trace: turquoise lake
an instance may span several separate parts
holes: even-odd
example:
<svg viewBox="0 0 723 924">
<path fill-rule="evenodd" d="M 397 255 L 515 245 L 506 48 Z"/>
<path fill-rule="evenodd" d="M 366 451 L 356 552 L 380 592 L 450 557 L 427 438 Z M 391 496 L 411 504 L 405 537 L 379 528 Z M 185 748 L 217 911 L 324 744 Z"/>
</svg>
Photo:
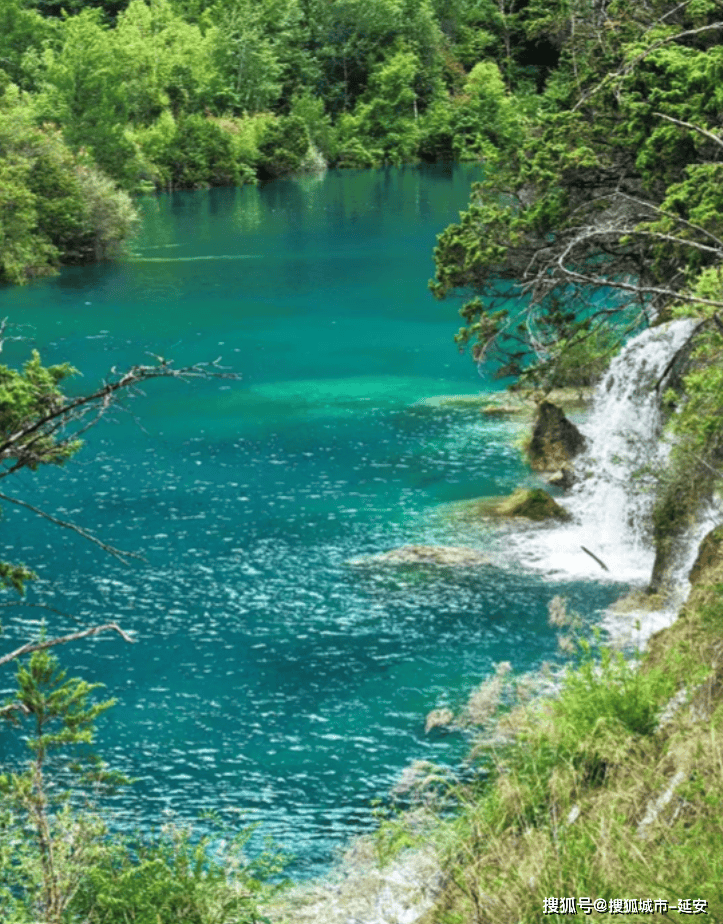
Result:
<svg viewBox="0 0 723 924">
<path fill-rule="evenodd" d="M 178 365 L 215 359 L 242 376 L 238 381 L 153 382 L 86 436 L 84 451 L 67 468 L 8 478 L 4 490 L 61 518 L 71 519 L 119 547 L 144 553 L 145 560 L 127 567 L 76 536 L 6 503 L 0 528 L 4 559 L 25 561 L 41 575 L 27 602 L 50 605 L 88 624 L 116 620 L 139 641 L 132 647 L 111 634 L 58 650 L 65 665 L 90 681 L 102 681 L 119 703 L 102 721 L 96 746 L 106 761 L 138 781 L 109 803 L 119 826 L 158 827 L 171 813 L 187 822 L 212 809 L 230 826 L 253 822 L 296 857 L 290 871 L 300 877 L 322 872 L 349 838 L 372 827 L 371 801 L 386 796 L 410 760 L 425 759 L 456 767 L 466 750 L 461 736 L 423 733 L 425 716 L 434 707 L 458 704 L 505 659 L 520 673 L 557 660 L 555 631 L 547 625 L 547 603 L 561 592 L 591 618 L 620 592 L 614 584 L 551 582 L 513 568 L 441 569 L 429 575 L 355 568 L 347 560 L 413 542 L 485 545 L 484 534 L 468 537 L 437 512 L 447 502 L 508 493 L 529 475 L 514 444 L 516 427 L 467 408 L 436 404 L 425 398 L 498 389 L 455 349 L 456 304 L 435 302 L 427 289 L 435 237 L 466 205 L 477 167 L 436 167 L 341 172 L 247 188 L 178 193 L 141 200 L 143 224 L 129 260 L 66 270 L 59 276 L 0 292 L 0 311 L 26 339 L 4 344 L 3 362 L 18 365 L 37 346 L 45 363 L 69 361 L 83 372 L 68 391 L 90 390 L 111 370 L 165 356 Z M 4 617 L 3 651 L 24 639 L 47 611 L 24 607 Z M 78 622 L 51 614 L 46 621 L 52 633 L 70 631 Z"/>
</svg>

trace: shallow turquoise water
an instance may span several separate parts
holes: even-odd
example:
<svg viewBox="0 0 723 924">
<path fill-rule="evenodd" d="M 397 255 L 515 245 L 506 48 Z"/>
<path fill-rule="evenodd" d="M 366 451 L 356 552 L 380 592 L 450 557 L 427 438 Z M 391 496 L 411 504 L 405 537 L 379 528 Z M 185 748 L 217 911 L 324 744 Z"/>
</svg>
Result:
<svg viewBox="0 0 723 924">
<path fill-rule="evenodd" d="M 546 624 L 547 601 L 560 592 L 591 616 L 617 593 L 611 585 L 543 583 L 537 576 L 489 566 L 470 573 L 360 573 L 347 559 L 409 542 L 469 541 L 433 514 L 439 503 L 508 492 L 526 476 L 508 424 L 483 419 L 476 410 L 420 404 L 429 396 L 494 389 L 454 347 L 455 306 L 435 303 L 426 288 L 435 237 L 466 203 L 474 168 L 435 168 L 329 173 L 323 180 L 278 181 L 261 188 L 173 194 L 143 201 L 144 224 L 132 258 L 120 264 L 66 270 L 60 277 L 0 293 L 0 309 L 39 347 L 45 362 L 69 360 L 85 373 L 72 387 L 87 390 L 112 367 L 147 361 L 149 353 L 173 358 L 177 365 L 216 358 L 243 376 L 239 382 L 150 383 L 145 395 L 88 435 L 82 455 L 64 470 L 21 475 L 11 487 L 18 496 L 97 532 L 121 548 L 143 550 L 147 561 L 127 568 L 76 537 L 9 506 L 0 525 L 5 554 L 31 563 L 43 578 L 28 596 L 94 623 L 115 619 L 139 638 L 135 647 L 107 635 L 63 651 L 64 659 L 90 680 L 102 680 L 120 703 L 103 721 L 97 745 L 104 758 L 139 781 L 113 801 L 119 824 L 158 825 L 168 810 L 188 820 L 211 808 L 236 825 L 240 811 L 297 856 L 297 875 L 321 871 L 345 839 L 371 825 L 370 800 L 386 794 L 406 764 L 420 757 L 454 765 L 465 749 L 456 736 L 424 736 L 424 717 L 432 707 L 460 704 L 500 659 L 525 672 L 556 658 L 554 634 Z M 6 630 L 5 645 L 24 637 L 40 611 L 28 609 Z M 31 343 L 7 343 L 3 361 L 20 362 Z M 64 631 L 73 623 L 55 616 L 51 628 Z"/>
</svg>

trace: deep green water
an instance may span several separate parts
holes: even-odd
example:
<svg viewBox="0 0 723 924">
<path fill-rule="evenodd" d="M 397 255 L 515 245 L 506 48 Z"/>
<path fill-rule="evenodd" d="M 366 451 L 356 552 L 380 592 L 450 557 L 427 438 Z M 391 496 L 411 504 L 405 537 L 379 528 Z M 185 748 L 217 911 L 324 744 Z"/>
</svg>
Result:
<svg viewBox="0 0 723 924">
<path fill-rule="evenodd" d="M 322 871 L 346 839 L 371 825 L 370 800 L 385 795 L 411 759 L 426 758 L 455 766 L 465 742 L 453 735 L 424 735 L 424 715 L 435 706 L 460 704 L 500 659 L 524 672 L 556 657 L 554 632 L 546 625 L 547 602 L 560 592 L 591 616 L 615 595 L 616 588 L 588 583 L 558 584 L 504 566 L 433 574 L 358 572 L 346 560 L 409 542 L 471 542 L 434 513 L 441 503 L 509 491 L 527 476 L 508 424 L 485 420 L 478 412 L 419 403 L 439 394 L 474 394 L 493 387 L 454 347 L 455 305 L 436 303 L 426 289 L 435 237 L 466 204 L 475 168 L 441 167 L 341 173 L 253 188 L 182 193 L 143 200 L 143 228 L 133 258 L 118 264 L 68 270 L 56 278 L 0 293 L 0 316 L 7 316 L 29 340 L 5 344 L 3 361 L 17 364 L 35 344 L 46 363 L 68 360 L 84 372 L 72 389 L 91 389 L 108 370 L 162 355 L 182 364 L 218 358 L 243 376 L 239 382 L 157 382 L 89 435 L 81 456 L 64 470 L 20 475 L 6 490 L 89 529 L 122 548 L 144 551 L 147 561 L 127 568 L 75 536 L 7 506 L 0 527 L 5 556 L 32 564 L 42 578 L 27 600 L 50 604 L 89 623 L 117 620 L 140 641 L 132 647 L 109 635 L 63 650 L 64 660 L 89 680 L 102 680 L 119 703 L 102 722 L 97 747 L 106 760 L 139 781 L 112 802 L 120 825 L 157 826 L 169 811 L 188 821 L 211 808 L 228 822 L 255 821 L 297 857 L 297 875 Z M 6 622 L 5 647 L 24 637 L 41 611 L 27 608 Z M 68 630 L 75 622 L 52 616 L 52 631 Z"/>
</svg>

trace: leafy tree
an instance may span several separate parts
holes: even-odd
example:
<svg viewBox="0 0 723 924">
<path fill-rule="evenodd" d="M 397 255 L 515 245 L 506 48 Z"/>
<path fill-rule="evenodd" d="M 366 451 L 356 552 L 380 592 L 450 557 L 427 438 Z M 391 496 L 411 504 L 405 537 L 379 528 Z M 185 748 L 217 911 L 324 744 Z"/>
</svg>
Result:
<svg viewBox="0 0 723 924">
<path fill-rule="evenodd" d="M 49 41 L 53 33 L 53 27 L 19 0 L 6 0 L 0 8 L 0 70 L 14 83 L 26 89 L 30 89 L 29 75 L 25 63 L 30 56 L 39 54 L 45 41 Z M 5 88 L 0 83 L 0 90 Z"/>
<path fill-rule="evenodd" d="M 259 143 L 259 168 L 262 174 L 268 177 L 279 176 L 299 169 L 308 150 L 310 141 L 306 125 L 300 117 L 292 115 L 286 117 L 282 117 L 268 124 Z"/>
<path fill-rule="evenodd" d="M 290 98 L 296 83 L 310 67 L 304 51 L 300 29 L 301 11 L 295 0 L 265 0 L 257 4 L 249 0 L 217 0 L 205 19 L 214 25 L 215 61 L 220 77 L 219 95 L 216 102 L 216 106 L 231 108 L 235 111 L 254 113 L 269 109 L 278 103 L 284 86 Z"/>
<path fill-rule="evenodd" d="M 381 150 L 386 161 L 399 164 L 412 159 L 418 148 L 418 112 L 415 80 L 420 64 L 419 60 L 413 53 L 401 51 L 386 61 L 371 77 L 368 94 L 369 102 L 358 105 L 357 112 L 361 133 Z"/>
<path fill-rule="evenodd" d="M 251 17 L 244 15 L 244 10 L 233 10 L 225 14 L 218 28 L 215 44 L 215 57 L 217 66 L 223 78 L 223 86 L 218 101 L 223 106 L 230 106 L 236 111 L 253 113 L 267 109 L 278 100 L 281 90 L 281 66 L 271 41 L 262 35 Z"/>
<path fill-rule="evenodd" d="M 494 160 L 498 154 L 511 151 L 519 142 L 521 125 L 515 115 L 515 105 L 507 93 L 498 68 L 493 61 L 484 61 L 475 65 L 466 79 L 462 92 L 454 99 L 451 111 L 451 130 L 453 138 L 453 151 L 456 157 L 463 160 L 475 159 Z"/>
<path fill-rule="evenodd" d="M 366 88 L 370 73 L 376 64 L 380 63 L 396 40 L 402 33 L 402 8 L 397 0 L 339 0 L 330 6 L 323 20 L 324 34 L 319 51 L 324 73 L 323 95 L 332 112 L 349 111 Z"/>
<path fill-rule="evenodd" d="M 132 0 L 120 16 L 112 33 L 116 79 L 122 83 L 128 120 L 145 125 L 151 124 L 165 109 L 170 108 L 175 114 L 201 111 L 212 102 L 217 83 L 214 61 L 213 33 L 204 35 L 198 25 L 187 23 L 176 13 L 168 0 L 155 0 L 150 4 L 144 0 Z"/>
<path fill-rule="evenodd" d="M 493 347 L 502 347 L 507 372 L 520 373 L 532 363 L 544 380 L 545 368 L 560 354 L 560 344 L 576 345 L 612 321 L 620 337 L 677 300 L 723 308 L 718 299 L 703 298 L 695 292 L 695 273 L 720 264 L 723 254 L 720 239 L 722 142 L 716 128 L 719 113 L 718 48 L 723 25 L 712 17 L 712 5 L 657 3 L 654 20 L 623 0 L 599 8 L 583 29 L 575 28 L 569 11 L 560 69 L 548 86 L 538 115 L 530 121 L 525 137 L 475 190 L 469 210 L 441 236 L 436 253 L 437 274 L 431 288 L 440 297 L 472 291 L 476 296 L 461 309 L 465 322 L 458 338 L 461 345 L 473 341 L 475 357 L 481 358 Z M 576 0 L 573 13 L 578 17 L 588 7 Z"/>
<path fill-rule="evenodd" d="M 103 26 L 98 12 L 89 10 L 67 19 L 63 23 L 59 48 L 47 47 L 43 57 L 42 89 L 36 106 L 41 117 L 60 125 L 65 139 L 74 150 L 84 149 L 90 152 L 97 164 L 114 179 L 123 179 L 135 152 L 123 133 L 130 114 L 125 89 L 117 69 L 115 48 L 109 30 Z"/>
<path fill-rule="evenodd" d="M 213 121 L 202 116 L 191 114 L 174 123 L 174 132 L 168 139 L 164 150 L 159 152 L 157 163 L 168 169 L 169 182 L 172 187 L 191 188 L 212 185 L 232 185 L 238 176 L 230 135 Z"/>
<path fill-rule="evenodd" d="M 290 109 L 290 115 L 300 118 L 305 125 L 311 142 L 318 148 L 327 160 L 331 160 L 333 145 L 333 133 L 330 116 L 325 112 L 324 102 L 320 97 L 313 95 L 310 91 L 306 90 L 292 97 Z"/>
</svg>

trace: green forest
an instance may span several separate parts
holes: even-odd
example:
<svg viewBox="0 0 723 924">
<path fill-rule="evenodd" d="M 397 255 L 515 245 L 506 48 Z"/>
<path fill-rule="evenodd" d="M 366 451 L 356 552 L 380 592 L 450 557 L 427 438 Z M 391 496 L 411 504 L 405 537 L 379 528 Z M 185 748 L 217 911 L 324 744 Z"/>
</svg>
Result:
<svg viewBox="0 0 723 924">
<path fill-rule="evenodd" d="M 469 208 L 439 236 L 431 290 L 441 300 L 463 297 L 458 344 L 478 361 L 500 356 L 504 375 L 541 390 L 594 383 L 627 334 L 655 321 L 692 316 L 697 334 L 692 363 L 664 400 L 676 442 L 655 506 L 654 540 L 662 551 L 720 485 L 723 444 L 723 2 L 716 0 L 88 0 L 3 0 L 0 10 L 0 282 L 18 285 L 67 265 L 117 258 L 137 225 L 134 195 L 158 191 L 253 183 L 328 167 L 357 169 L 448 160 L 481 162 L 486 178 L 472 190 Z M 597 660 L 583 641 L 583 661 L 554 705 L 515 714 L 515 745 L 494 755 L 496 785 L 456 791 L 454 820 L 445 817 L 426 838 L 437 838 L 448 880 L 438 904 L 423 924 L 531 924 L 541 919 L 544 896 L 678 893 L 681 899 L 707 899 L 710 921 L 723 921 L 723 775 L 721 631 L 723 624 L 723 543 L 718 533 L 710 542 L 682 617 L 636 670 L 609 652 Z M 75 768 L 70 791 L 54 790 L 45 773 L 52 753 L 89 750 L 95 720 L 112 702 L 93 703 L 94 686 L 67 677 L 42 642 L 2 658 L 0 667 L 32 653 L 17 669 L 17 692 L 0 711 L 0 717 L 25 728 L 31 759 L 26 772 L 0 774 L 0 918 L 15 924 L 249 924 L 271 920 L 264 908 L 282 862 L 271 852 L 249 863 L 243 854 L 246 831 L 215 859 L 183 830 L 166 830 L 150 843 L 110 841 L 104 819 L 79 804 L 122 782 L 93 759 Z M 62 391 L 70 366 L 44 367 L 36 354 L 21 371 L 0 367 L 0 476 L 66 462 L 81 445 L 65 428 L 80 430 L 124 389 L 153 377 L 207 372 L 142 366 L 95 394 L 71 401 Z M 661 809 L 643 850 L 630 834 L 650 792 L 664 790 L 674 768 L 687 767 L 681 814 L 666 822 Z M 662 734 L 653 718 L 675 691 L 696 681 L 687 710 Z M 380 851 L 387 854 L 416 842 L 403 818 L 380 828 Z M 7 594 L 20 594 L 34 573 L 25 564 L 1 562 L 0 583 Z M 546 912 L 551 920 L 569 920 L 562 898 Z"/>
<path fill-rule="evenodd" d="M 2 155 L 2 235 L 0 278 L 17 283 L 60 264 L 110 257 L 133 228 L 133 192 L 243 183 L 323 166 L 360 168 L 447 158 L 493 161 L 516 147 L 524 133 L 524 116 L 537 108 L 538 94 L 559 56 L 558 25 L 550 29 L 532 4 L 387 0 L 263 0 L 259 2 L 172 0 L 54 3 L 7 0 L 0 12 L 0 144 Z"/>
</svg>

